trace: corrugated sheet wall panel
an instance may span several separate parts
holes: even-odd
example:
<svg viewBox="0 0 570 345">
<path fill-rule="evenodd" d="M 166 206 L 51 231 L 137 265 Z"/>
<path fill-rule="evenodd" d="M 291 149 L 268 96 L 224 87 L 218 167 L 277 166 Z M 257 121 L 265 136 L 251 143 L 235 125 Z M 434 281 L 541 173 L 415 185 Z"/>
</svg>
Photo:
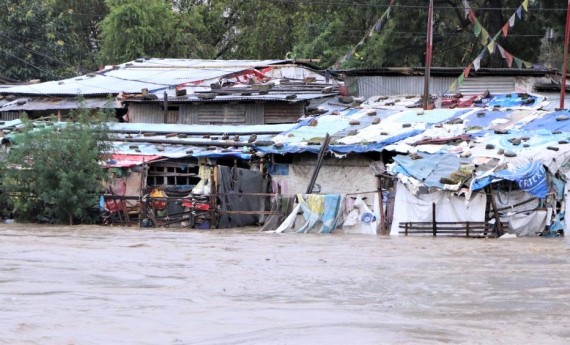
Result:
<svg viewBox="0 0 570 345">
<path fill-rule="evenodd" d="M 130 122 L 137 123 L 163 123 L 163 112 L 161 107 L 157 104 L 129 104 L 129 116 Z"/>
<path fill-rule="evenodd" d="M 351 94 L 367 98 L 379 95 L 422 95 L 424 91 L 424 76 L 370 76 L 368 77 L 346 77 L 345 82 L 348 87 Z M 456 78 L 448 77 L 435 77 L 430 80 L 430 94 L 444 94 Z"/>
<path fill-rule="evenodd" d="M 487 90 L 488 90 L 492 93 L 507 93 L 515 91 L 515 76 L 504 76 L 500 77 L 484 76 L 486 77 L 466 78 L 463 84 L 459 89 L 460 92 L 467 95 L 470 94 L 480 94 Z"/>
<path fill-rule="evenodd" d="M 20 113 L 18 112 L 3 112 L 1 113 L 0 114 L 0 120 L 4 121 L 8 121 L 15 120 L 20 118 Z"/>
<path fill-rule="evenodd" d="M 291 104 L 287 103 L 266 103 L 265 108 L 265 123 L 268 124 L 294 123 L 298 121 L 298 119 L 304 115 L 304 104 L 300 103 L 295 103 Z"/>
<path fill-rule="evenodd" d="M 348 87 L 350 94 L 367 98 L 379 95 L 422 95 L 424 91 L 424 76 L 350 76 L 345 78 L 345 82 Z M 485 76 L 481 77 L 466 78 L 459 91 L 465 94 L 480 94 L 488 89 L 491 93 L 506 93 L 515 91 L 515 76 L 503 76 L 489 77 Z M 452 83 L 457 80 L 457 77 L 439 77 L 430 78 L 430 94 L 443 95 L 441 94 L 450 93 L 449 88 Z"/>
<path fill-rule="evenodd" d="M 167 123 L 170 124 L 177 124 L 178 122 L 179 113 L 178 109 L 174 110 L 175 109 L 171 110 L 169 108 L 167 116 Z M 164 117 L 164 112 L 163 115 Z"/>
<path fill-rule="evenodd" d="M 201 104 L 198 109 L 198 122 L 201 124 L 224 124 L 228 123 L 235 124 L 245 124 L 245 104 Z"/>
<path fill-rule="evenodd" d="M 192 104 L 182 104 L 180 106 L 178 122 L 180 124 L 198 124 L 198 119 L 197 106 Z"/>
<path fill-rule="evenodd" d="M 247 125 L 251 125 L 264 124 L 264 111 L 265 107 L 264 104 L 258 103 L 251 103 L 246 105 L 245 112 L 245 124 Z"/>
</svg>

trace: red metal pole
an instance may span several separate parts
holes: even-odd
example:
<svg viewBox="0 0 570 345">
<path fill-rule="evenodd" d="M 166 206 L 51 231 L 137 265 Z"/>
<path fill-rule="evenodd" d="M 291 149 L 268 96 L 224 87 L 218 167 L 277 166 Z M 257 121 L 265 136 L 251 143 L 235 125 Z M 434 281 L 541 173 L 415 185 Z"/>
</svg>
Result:
<svg viewBox="0 0 570 345">
<path fill-rule="evenodd" d="M 424 94 L 423 101 L 423 109 L 426 110 L 428 109 L 429 99 L 429 84 L 431 65 L 432 55 L 432 51 L 433 23 L 432 25 L 433 17 L 433 0 L 430 0 L 429 4 L 428 15 L 428 22 L 427 35 L 426 46 L 425 69 Z M 570 0 L 569 1 L 570 6 Z"/>
<path fill-rule="evenodd" d="M 570 0 L 568 2 L 568 4 L 566 21 L 565 34 L 564 55 L 563 68 L 561 82 L 560 108 L 560 109 L 564 109 L 565 96 L 566 92 L 566 77 L 568 65 L 568 50 L 570 31 Z"/>
</svg>

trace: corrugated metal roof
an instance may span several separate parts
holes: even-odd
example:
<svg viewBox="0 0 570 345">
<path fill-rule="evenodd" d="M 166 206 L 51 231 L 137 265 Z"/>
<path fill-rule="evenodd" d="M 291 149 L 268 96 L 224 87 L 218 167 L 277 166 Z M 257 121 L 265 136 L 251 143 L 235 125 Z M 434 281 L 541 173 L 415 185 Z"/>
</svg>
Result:
<svg viewBox="0 0 570 345">
<path fill-rule="evenodd" d="M 115 108 L 115 102 L 106 98 L 85 98 L 80 101 L 74 98 L 39 97 L 41 98 L 20 98 L 16 100 L 0 106 L 0 112 L 17 111 L 43 111 L 48 110 L 71 109 L 83 108 L 90 109 L 111 108 Z"/>
<path fill-rule="evenodd" d="M 268 66 L 286 62 L 289 60 L 206 60 L 184 59 L 154 59 L 140 59 L 79 77 L 56 81 L 51 81 L 37 84 L 23 85 L 0 89 L 0 93 L 7 94 L 48 95 L 100 95 L 117 94 L 121 92 L 136 93 L 147 87 L 151 93 L 172 87 L 184 83 L 196 82 L 218 78 L 228 74 L 242 71 L 250 68 Z"/>
<path fill-rule="evenodd" d="M 111 123 L 109 125 L 111 132 L 124 133 L 149 133 L 151 132 L 159 134 L 180 133 L 190 135 L 195 135 L 214 134 L 221 135 L 225 133 L 230 134 L 248 135 L 253 134 L 276 134 L 284 132 L 293 128 L 296 124 L 257 125 L 243 125 L 239 126 L 227 125 L 193 125 L 171 124 L 155 124 L 133 123 Z"/>
<path fill-rule="evenodd" d="M 212 99 L 200 98 L 195 95 L 172 97 L 167 98 L 169 103 L 181 103 L 206 102 L 211 103 L 237 101 L 282 101 L 292 103 L 302 102 L 311 100 L 336 96 L 336 94 L 316 93 L 284 93 L 282 94 L 271 93 L 264 95 L 257 94 L 246 96 L 238 94 L 232 95 L 218 95 Z M 153 102 L 163 102 L 163 98 L 159 98 L 150 100 L 130 98 L 123 101 L 127 103 L 130 102 L 144 103 Z M 294 94 L 295 98 L 287 99 Z"/>
<path fill-rule="evenodd" d="M 401 76 L 410 75 L 424 75 L 425 71 L 425 67 L 382 67 L 378 68 L 358 69 L 347 69 L 331 71 L 334 73 L 342 73 L 348 76 L 378 76 L 397 75 Z M 473 68 L 469 74 L 478 75 L 485 75 L 494 76 L 505 75 L 528 76 L 535 76 L 540 75 L 555 74 L 557 70 L 539 66 L 535 66 L 530 69 L 520 68 L 481 68 L 476 71 Z M 432 67 L 430 70 L 430 75 L 434 76 L 441 75 L 450 75 L 456 77 L 465 71 L 465 67 Z"/>
</svg>

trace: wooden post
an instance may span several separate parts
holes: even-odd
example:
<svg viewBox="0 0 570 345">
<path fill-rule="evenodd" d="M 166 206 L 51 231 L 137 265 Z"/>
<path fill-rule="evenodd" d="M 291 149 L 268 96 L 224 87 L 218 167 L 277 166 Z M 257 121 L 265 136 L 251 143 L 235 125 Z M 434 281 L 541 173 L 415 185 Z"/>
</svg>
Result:
<svg viewBox="0 0 570 345">
<path fill-rule="evenodd" d="M 163 122 L 164 124 L 168 123 L 168 96 L 166 91 L 164 91 L 163 101 L 164 113 L 163 118 Z"/>
<path fill-rule="evenodd" d="M 425 110 L 429 109 L 429 88 L 430 72 L 432 59 L 432 55 L 433 23 L 432 25 L 433 17 L 433 0 L 429 0 L 428 15 L 428 23 L 426 44 L 425 61 L 425 73 L 424 84 L 423 109 Z"/>
<path fill-rule="evenodd" d="M 405 236 L 408 236 L 408 224 L 406 221 L 405 226 Z"/>
<path fill-rule="evenodd" d="M 491 205 L 493 209 L 494 216 L 496 223 L 497 237 L 501 237 L 503 235 L 503 231 L 502 224 L 500 220 L 496 203 L 494 196 L 494 194 L 490 186 L 486 188 L 488 192 L 488 199 L 490 196 L 491 204 Z"/>
<path fill-rule="evenodd" d="M 382 181 L 382 176 L 378 174 L 377 179 L 377 187 L 379 199 L 379 206 L 380 220 L 379 227 L 380 227 L 379 232 L 377 228 L 377 233 L 379 233 L 383 235 L 386 235 L 386 229 L 385 218 L 383 202 Z"/>
<path fill-rule="evenodd" d="M 215 221 L 216 215 L 216 196 L 217 192 L 216 189 L 217 187 L 215 181 L 215 170 L 218 166 L 214 166 L 211 171 L 210 178 L 210 216 L 209 229 L 212 229 Z"/>
<path fill-rule="evenodd" d="M 466 226 L 466 237 L 469 237 L 470 233 L 470 225 L 469 221 L 467 221 Z"/>
<path fill-rule="evenodd" d="M 143 163 L 141 167 L 141 172 L 139 196 L 139 228 L 141 227 L 143 219 L 146 218 L 146 202 L 143 207 L 143 205 L 144 187 L 145 185 L 144 180 L 146 175 L 147 167 L 147 162 L 146 164 L 144 157 L 143 159 Z"/>
<path fill-rule="evenodd" d="M 432 204 L 432 220 L 433 236 L 436 236 L 437 234 L 436 216 L 436 205 L 434 201 Z"/>
</svg>

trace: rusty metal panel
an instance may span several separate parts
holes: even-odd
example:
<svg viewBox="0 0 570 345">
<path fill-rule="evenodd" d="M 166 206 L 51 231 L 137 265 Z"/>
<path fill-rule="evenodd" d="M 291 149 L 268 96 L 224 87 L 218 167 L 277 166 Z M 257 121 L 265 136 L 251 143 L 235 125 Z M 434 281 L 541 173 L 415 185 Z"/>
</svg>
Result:
<svg viewBox="0 0 570 345">
<path fill-rule="evenodd" d="M 198 120 L 197 105 L 193 104 L 181 104 L 179 110 L 178 124 L 198 124 Z"/>
<path fill-rule="evenodd" d="M 163 113 L 162 109 L 159 104 L 129 104 L 129 118 L 130 122 L 137 123 L 163 123 Z"/>
<path fill-rule="evenodd" d="M 177 109 L 169 109 L 167 115 L 167 123 L 172 124 L 177 124 L 178 122 L 179 114 L 179 110 Z M 163 111 L 163 115 L 164 117 L 164 113 Z"/>
<path fill-rule="evenodd" d="M 197 109 L 198 123 L 201 124 L 224 124 L 228 123 L 237 124 L 245 124 L 245 104 L 200 104 Z"/>
<path fill-rule="evenodd" d="M 20 118 L 20 114 L 21 113 L 12 111 L 10 112 L 1 112 L 0 115 L 0 120 L 4 121 L 8 121 L 15 120 Z"/>
<path fill-rule="evenodd" d="M 245 112 L 245 125 L 253 125 L 264 124 L 264 115 L 265 107 L 263 103 L 250 103 L 246 105 Z"/>
<path fill-rule="evenodd" d="M 295 103 L 291 104 L 287 103 L 265 103 L 265 124 L 294 123 L 298 121 L 300 117 L 304 116 L 304 104 Z"/>
</svg>

